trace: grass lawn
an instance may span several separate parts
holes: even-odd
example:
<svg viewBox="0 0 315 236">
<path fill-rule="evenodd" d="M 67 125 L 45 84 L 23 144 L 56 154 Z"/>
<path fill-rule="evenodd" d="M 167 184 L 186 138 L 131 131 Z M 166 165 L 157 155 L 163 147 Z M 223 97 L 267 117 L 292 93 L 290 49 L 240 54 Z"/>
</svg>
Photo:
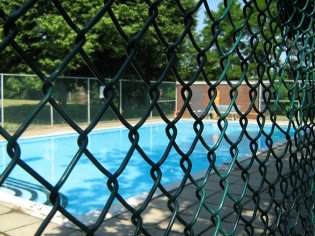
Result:
<svg viewBox="0 0 315 236">
<path fill-rule="evenodd" d="M 8 99 L 4 99 L 4 128 L 11 130 L 17 129 L 30 115 L 36 108 L 40 101 L 38 100 L 28 100 Z M 87 117 L 88 119 L 87 110 L 87 104 L 69 104 L 61 106 L 61 107 L 71 119 L 77 123 L 87 123 Z M 43 107 L 33 120 L 31 124 L 31 128 L 36 128 L 36 126 L 51 125 L 51 110 L 49 102 L 47 105 Z M 53 114 L 53 124 L 64 124 L 66 123 L 60 115 L 54 109 Z M 107 121 L 115 119 L 115 115 L 109 109 L 103 116 L 101 120 Z M 90 108 L 91 110 L 91 120 L 99 109 L 101 105 L 99 104 L 91 104 Z"/>
<path fill-rule="evenodd" d="M 39 100 L 27 100 L 11 99 L 4 99 L 4 107 L 18 106 L 27 105 L 35 105 L 39 103 Z"/>
</svg>

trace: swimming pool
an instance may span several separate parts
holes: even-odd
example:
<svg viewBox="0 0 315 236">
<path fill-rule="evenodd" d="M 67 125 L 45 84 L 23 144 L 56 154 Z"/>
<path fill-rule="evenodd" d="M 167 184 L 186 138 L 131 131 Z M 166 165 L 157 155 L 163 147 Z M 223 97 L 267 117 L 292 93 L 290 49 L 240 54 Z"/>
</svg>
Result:
<svg viewBox="0 0 315 236">
<path fill-rule="evenodd" d="M 43 137 L 26 138 L 19 140 L 21 151 L 21 158 L 42 176 L 53 185 L 57 183 L 78 149 L 77 142 L 78 134 L 67 134 Z M 83 155 L 72 172 L 69 178 L 60 190 L 66 201 L 68 211 L 76 215 L 84 215 L 92 211 L 103 208 L 110 194 L 106 184 L 108 179 L 93 165 L 87 157 Z M 128 136 L 128 130 L 124 128 L 115 128 L 92 132 L 89 136 L 88 148 L 100 163 L 109 171 L 113 173 L 119 168 L 131 146 Z M 135 150 L 126 168 L 118 178 L 119 186 L 119 192 L 124 200 L 149 191 L 153 185 L 153 181 L 150 175 L 151 166 L 145 161 L 139 153 Z M 159 161 L 165 151 L 169 141 L 165 133 L 165 124 L 152 124 L 143 126 L 139 130 L 140 137 L 139 145 L 153 162 Z M 19 167 L 17 165 L 4 185 L 8 188 L 1 191 L 16 193 L 20 188 L 19 196 L 30 199 L 30 191 L 23 191 L 28 188 L 41 193 L 42 187 L 32 177 Z M 161 169 L 163 175 L 162 182 L 164 186 L 180 180 L 184 175 L 179 164 L 181 157 L 173 147 Z M 189 150 L 196 135 L 193 129 L 193 122 L 183 121 L 176 125 L 178 131 L 176 142 L 184 153 Z M 209 164 L 207 157 L 208 152 L 199 140 L 190 158 L 193 165 L 191 173 L 195 174 L 204 171 Z M 213 147 L 219 140 L 220 131 L 216 123 L 210 122 L 204 122 L 205 127 L 202 135 L 208 146 Z M 216 165 L 231 162 L 230 146 L 223 138 L 216 152 Z M 237 123 L 229 123 L 226 135 L 233 141 L 237 140 L 241 132 L 241 126 Z M 6 142 L 0 142 L 1 155 L 0 174 L 4 170 L 10 160 L 6 153 Z M 250 153 L 249 140 L 244 136 L 239 146 L 239 157 L 244 157 Z M 285 141 L 285 135 L 276 128 L 272 136 L 274 143 Z M 248 125 L 246 130 L 251 137 L 255 138 L 259 132 L 257 125 Z M 32 199 L 43 204 L 46 200 L 45 194 L 39 194 Z M 258 142 L 259 149 L 266 148 L 266 139 L 263 135 Z M 271 126 L 265 126 L 264 130 L 268 135 L 271 131 Z M 11 191 L 14 186 L 16 191 Z"/>
</svg>

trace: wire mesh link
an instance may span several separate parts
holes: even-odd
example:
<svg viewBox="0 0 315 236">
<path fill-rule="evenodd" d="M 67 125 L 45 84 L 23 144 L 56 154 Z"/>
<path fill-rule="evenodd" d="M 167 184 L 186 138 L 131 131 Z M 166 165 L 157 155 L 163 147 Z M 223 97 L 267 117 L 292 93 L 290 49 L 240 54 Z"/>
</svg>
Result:
<svg viewBox="0 0 315 236">
<path fill-rule="evenodd" d="M 167 205 L 170 215 L 164 234 L 171 233 L 177 221 L 183 226 L 185 235 L 195 235 L 194 229 L 203 211 L 207 216 L 214 234 L 236 235 L 238 225 L 242 225 L 248 235 L 256 235 L 259 227 L 264 234 L 299 235 L 314 235 L 314 97 L 314 3 L 308 0 L 272 1 L 222 1 L 221 6 L 224 10 L 221 15 L 212 9 L 209 1 L 198 0 L 189 8 L 181 0 L 131 1 L 136 4 L 145 6 L 146 17 L 141 23 L 141 27 L 131 34 L 122 23 L 114 8 L 125 1 L 100 1 L 97 10 L 84 24 L 79 24 L 61 0 L 53 0 L 51 6 L 75 35 L 71 46 L 58 65 L 50 72 L 45 71 L 21 44 L 18 34 L 29 29 L 19 28 L 19 20 L 32 10 L 40 7 L 41 1 L 30 0 L 10 10 L 0 9 L 0 17 L 2 25 L 0 52 L 10 49 L 25 61 L 29 70 L 36 74 L 42 85 L 42 99 L 14 133 L 10 134 L 4 127 L 0 127 L 0 133 L 7 142 L 7 152 L 12 160 L 1 173 L 0 186 L 4 184 L 14 169 L 20 167 L 48 190 L 52 208 L 36 232 L 40 236 L 58 211 L 88 235 L 94 234 L 102 224 L 117 199 L 130 214 L 135 234 L 151 235 L 150 228 L 144 223 L 143 214 L 148 210 L 156 192 L 160 191 L 167 199 Z M 23 160 L 23 155 L 19 143 L 20 138 L 47 103 L 53 108 L 78 135 L 76 153 L 58 181 L 54 186 Z M 105 100 L 87 127 L 81 128 L 54 98 L 54 83 L 78 55 L 84 62 L 90 71 L 105 88 L 103 92 Z M 107 186 L 110 194 L 96 221 L 90 225 L 80 220 L 63 206 L 61 190 L 84 154 L 107 179 Z M 117 118 L 129 131 L 128 136 L 130 147 L 122 162 L 115 171 L 111 171 L 98 160 L 89 148 L 89 135 L 95 128 L 105 112 L 111 109 Z M 118 69 L 108 80 L 84 46 L 89 42 L 89 34 L 104 17 L 110 20 L 110 24 L 125 43 L 124 50 L 126 54 Z M 147 86 L 150 103 L 134 125 L 126 119 L 114 101 L 118 83 L 132 69 L 137 75 Z M 149 174 L 154 182 L 144 200 L 138 207 L 132 206 L 119 191 L 122 184 L 119 179 L 136 151 L 151 168 Z M 140 136 L 139 131 L 154 110 L 166 125 L 165 133 L 169 141 L 158 161 L 153 161 L 139 143 Z M 148 34 L 154 34 L 165 53 L 154 57 L 165 57 L 155 81 L 147 76 L 138 56 L 143 41 Z M 180 97 L 183 102 L 175 117 L 168 117 L 159 104 L 161 84 L 169 80 L 174 80 L 181 86 Z M 177 171 L 184 172 L 177 191 L 169 191 L 162 183 L 163 172 L 162 168 L 173 148 L 180 158 Z M 159 15 L 166 3 L 176 7 L 181 27 L 175 39 L 171 40 L 164 34 Z M 180 132 L 176 125 L 188 114 L 193 121 L 194 138 L 188 149 L 182 147 L 177 138 Z M 182 207 L 179 200 L 190 181 L 197 201 L 193 217 L 188 219 L 182 215 Z M 191 174 L 194 163 L 191 157 L 198 142 L 207 150 L 204 158 L 207 162 L 206 171 L 201 179 Z M 192 87 L 199 81 L 206 83 L 208 103 L 199 116 L 191 104 L 194 95 Z M 194 55 L 189 59 L 194 69 L 190 77 L 184 76 L 179 69 L 181 58 L 180 47 L 188 42 Z M 205 134 L 207 116 L 212 111 L 218 116 L 216 123 L 221 133 L 214 144 L 210 145 Z M 218 96 L 219 87 L 224 81 L 229 87 L 229 104 L 223 112 L 215 101 Z M 202 40 L 196 36 L 196 16 L 203 8 L 206 14 L 207 32 Z M 227 131 L 231 123 L 228 119 L 233 110 L 238 114 L 237 124 L 242 128 L 235 140 Z M 226 169 L 216 163 L 223 141 L 227 144 L 230 158 Z M 217 206 L 210 205 L 207 200 L 211 195 L 206 188 L 210 184 L 218 186 L 222 194 L 216 200 Z M 245 138 L 249 140 L 250 155 L 244 162 L 241 156 L 242 142 Z M 280 147 L 274 143 L 274 130 L 279 130 L 286 138 L 286 142 Z M 239 100 L 243 95 L 251 98 L 248 107 L 239 107 Z M 247 130 L 252 121 L 260 130 L 255 136 Z M 259 138 L 265 138 L 267 147 L 262 154 L 259 146 Z M 229 201 L 232 214 L 227 217 L 221 217 Z M 244 84 L 249 88 L 249 94 L 241 94 L 240 87 Z M 285 115 L 286 126 L 278 120 L 280 111 Z M 219 76 L 215 77 L 209 72 L 209 68 L 217 68 Z M 231 216 L 230 228 L 226 228 L 223 221 Z M 259 107 L 258 100 L 260 91 L 265 106 Z M 242 7 L 242 15 L 235 15 L 235 7 Z M 239 193 L 232 192 L 235 184 L 241 185 Z M 266 123 L 271 123 L 271 130 L 266 130 Z M 217 61 L 212 61 L 212 54 L 217 55 Z M 236 174 L 241 182 L 233 182 Z M 105 40 L 105 44 L 116 44 Z M 259 217 L 260 225 L 255 224 Z M 235 76 L 236 69 L 240 72 Z M 254 114 L 254 119 L 249 118 Z"/>
</svg>

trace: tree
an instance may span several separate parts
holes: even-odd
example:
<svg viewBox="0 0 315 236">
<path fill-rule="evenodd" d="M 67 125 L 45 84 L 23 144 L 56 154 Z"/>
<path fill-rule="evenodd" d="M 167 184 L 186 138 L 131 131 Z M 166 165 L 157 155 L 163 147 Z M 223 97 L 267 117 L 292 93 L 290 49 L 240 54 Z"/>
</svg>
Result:
<svg viewBox="0 0 315 236">
<path fill-rule="evenodd" d="M 14 39 L 28 56 L 32 58 L 40 69 L 45 73 L 51 74 L 75 46 L 77 34 L 64 19 L 52 1 L 39 0 L 36 4 L 15 22 L 18 29 L 18 34 Z M 126 59 L 127 43 L 122 37 L 108 12 L 106 12 L 97 23 L 85 35 L 86 39 L 83 48 L 86 53 L 94 63 L 99 72 L 108 78 L 114 76 L 120 69 Z M 166 49 L 158 39 L 157 34 L 152 24 L 137 43 L 137 54 L 134 63 L 139 67 L 142 74 L 152 80 L 158 78 L 167 64 L 166 55 Z M 149 6 L 146 1 L 134 0 L 121 0 L 113 2 L 111 9 L 116 20 L 130 41 L 141 31 L 150 17 L 149 12 Z M 158 14 L 155 20 L 163 37 L 170 45 L 178 39 L 184 28 L 184 15 L 178 9 L 174 0 L 164 0 L 158 6 Z M 104 1 L 75 0 L 73 1 L 61 1 L 62 6 L 76 26 L 81 30 L 104 6 Z M 14 53 L 12 47 L 8 47 L 0 53 L 1 61 L 0 72 L 25 73 L 32 73 L 30 67 Z M 92 73 L 82 58 L 78 53 L 71 61 L 62 73 L 63 75 L 82 76 L 91 76 Z M 24 4 L 22 0 L 15 1 L 2 0 L 0 4 L 0 8 L 7 16 Z M 186 10 L 195 4 L 195 0 L 185 0 L 180 2 Z M 0 42 L 4 37 L 3 30 L 6 19 L 0 17 Z M 133 77 L 138 76 L 131 65 L 128 69 L 128 76 Z M 183 51 L 185 46 L 181 46 L 176 50 Z"/>
<path fill-rule="evenodd" d="M 203 47 L 207 47 L 210 42 L 219 31 L 215 44 L 211 46 L 207 53 L 208 62 L 205 69 L 210 80 L 217 80 L 226 68 L 227 69 L 226 78 L 230 80 L 239 80 L 244 75 L 251 79 L 258 79 L 257 64 L 263 65 L 268 62 L 274 60 L 276 56 L 272 50 L 268 52 L 265 47 L 264 43 L 268 40 L 273 40 L 274 35 L 271 35 L 278 29 L 274 29 L 274 24 L 269 24 L 273 19 L 276 8 L 276 2 L 269 5 L 264 1 L 258 1 L 250 3 L 245 6 L 239 1 L 234 1 L 227 14 L 227 9 L 232 2 L 227 0 L 226 5 L 222 2 L 218 5 L 218 10 L 211 12 L 212 16 L 207 18 L 205 22 L 206 26 L 202 31 Z M 265 11 L 268 7 L 269 11 Z"/>
<path fill-rule="evenodd" d="M 77 35 L 68 25 L 51 1 L 38 1 L 36 5 L 30 9 L 27 13 L 16 21 L 19 31 L 16 40 L 28 55 L 33 58 L 44 72 L 49 73 L 59 65 L 64 58 L 74 46 Z M 86 35 L 87 40 L 83 47 L 86 52 L 94 60 L 101 72 L 108 76 L 112 76 L 120 66 L 126 55 L 126 44 L 117 30 L 107 12 L 100 20 Z M 149 18 L 147 3 L 139 0 L 127 1 L 120 0 L 114 3 L 111 8 L 120 25 L 129 39 L 136 35 L 143 27 L 146 22 Z M 144 65 L 144 71 L 149 70 L 156 70 L 164 63 L 165 59 L 159 55 L 165 55 L 165 49 L 157 39 L 157 35 L 151 25 L 138 44 L 139 50 L 137 57 L 140 65 Z M 168 42 L 172 42 L 176 41 L 183 30 L 183 14 L 174 6 L 173 1 L 169 0 L 161 3 L 158 8 L 159 12 L 156 21 L 163 35 Z M 63 1 L 62 5 L 74 23 L 81 29 L 101 10 L 104 1 L 75 0 L 77 1 Z M 7 62 L 0 65 L 1 72 L 24 72 L 29 71 L 29 68 L 15 57 L 6 57 Z M 71 62 L 64 72 L 64 74 L 90 73 L 80 57 L 76 56 Z M 22 5 L 23 1 L 17 1 L 3 0 L 0 4 L 0 8 L 8 15 Z M 195 3 L 193 0 L 185 0 L 186 5 Z M 8 48 L 3 55 L 8 55 L 12 49 Z"/>
</svg>

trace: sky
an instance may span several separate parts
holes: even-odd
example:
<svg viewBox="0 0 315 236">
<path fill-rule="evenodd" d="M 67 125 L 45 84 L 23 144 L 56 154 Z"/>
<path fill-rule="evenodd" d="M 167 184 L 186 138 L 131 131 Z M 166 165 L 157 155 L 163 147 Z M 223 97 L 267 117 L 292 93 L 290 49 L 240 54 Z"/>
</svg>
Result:
<svg viewBox="0 0 315 236">
<path fill-rule="evenodd" d="M 198 14 L 198 18 L 197 18 L 198 20 L 197 31 L 201 31 L 204 27 L 205 26 L 204 22 L 205 16 L 205 10 L 204 5 L 202 5 L 199 10 Z M 211 10 L 212 10 L 216 11 L 217 9 L 218 4 L 224 0 L 207 0 L 209 6 Z"/>
</svg>

